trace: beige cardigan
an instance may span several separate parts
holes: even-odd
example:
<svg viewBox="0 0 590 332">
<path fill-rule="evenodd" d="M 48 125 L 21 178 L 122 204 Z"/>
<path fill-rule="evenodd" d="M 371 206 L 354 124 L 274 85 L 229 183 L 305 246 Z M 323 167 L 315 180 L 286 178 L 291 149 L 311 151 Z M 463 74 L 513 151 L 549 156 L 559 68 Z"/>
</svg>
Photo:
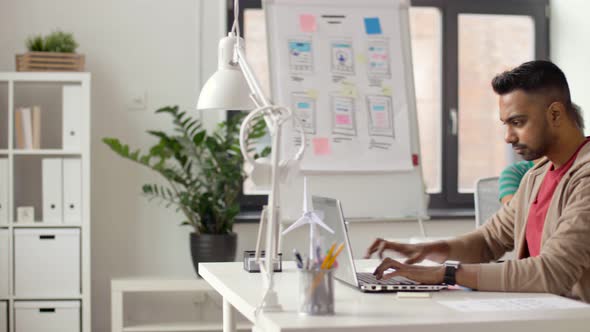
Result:
<svg viewBox="0 0 590 332">
<path fill-rule="evenodd" d="M 451 248 L 450 259 L 460 260 L 464 263 L 482 263 L 478 283 L 478 289 L 484 291 L 529 292 L 546 292 L 581 299 L 586 302 L 590 302 L 590 143 L 587 143 L 580 151 L 570 170 L 564 175 L 556 188 L 547 213 L 542 235 L 540 256 L 524 258 L 526 252 L 525 229 L 529 208 L 537 194 L 544 177 L 551 164 L 546 158 L 541 161 L 525 175 L 516 194 L 508 206 L 504 206 L 482 226 L 475 231 L 448 242 Z M 515 248 L 518 259 L 499 263 L 486 263 L 498 259 L 506 252 Z"/>
</svg>

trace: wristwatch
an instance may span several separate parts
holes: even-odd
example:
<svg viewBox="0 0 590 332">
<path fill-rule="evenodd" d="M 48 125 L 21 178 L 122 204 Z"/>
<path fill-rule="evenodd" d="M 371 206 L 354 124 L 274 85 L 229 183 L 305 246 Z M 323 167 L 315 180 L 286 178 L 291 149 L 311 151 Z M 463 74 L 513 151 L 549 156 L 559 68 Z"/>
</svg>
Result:
<svg viewBox="0 0 590 332">
<path fill-rule="evenodd" d="M 456 273 L 460 266 L 460 262 L 458 261 L 453 261 L 449 260 L 444 263 L 445 269 L 443 283 L 447 285 L 455 285 L 456 283 Z"/>
</svg>

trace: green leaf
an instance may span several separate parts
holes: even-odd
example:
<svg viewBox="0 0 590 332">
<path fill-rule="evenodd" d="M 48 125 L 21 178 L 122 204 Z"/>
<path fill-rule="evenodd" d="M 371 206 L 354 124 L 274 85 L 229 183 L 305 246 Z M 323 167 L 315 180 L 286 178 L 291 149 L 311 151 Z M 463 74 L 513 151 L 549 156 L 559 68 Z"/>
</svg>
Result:
<svg viewBox="0 0 590 332">
<path fill-rule="evenodd" d="M 73 36 L 73 34 L 57 30 L 45 37 L 43 50 L 47 52 L 53 52 L 74 53 L 78 45 Z"/>
</svg>

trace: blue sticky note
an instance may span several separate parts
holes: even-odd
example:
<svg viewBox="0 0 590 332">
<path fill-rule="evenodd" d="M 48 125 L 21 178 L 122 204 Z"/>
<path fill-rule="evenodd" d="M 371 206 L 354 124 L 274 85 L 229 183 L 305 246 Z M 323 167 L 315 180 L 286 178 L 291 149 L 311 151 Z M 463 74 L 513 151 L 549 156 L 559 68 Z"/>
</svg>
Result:
<svg viewBox="0 0 590 332">
<path fill-rule="evenodd" d="M 378 34 L 382 34 L 382 32 L 379 18 L 377 17 L 366 17 L 368 18 L 364 18 L 365 29 L 367 34 L 372 35 Z"/>
</svg>

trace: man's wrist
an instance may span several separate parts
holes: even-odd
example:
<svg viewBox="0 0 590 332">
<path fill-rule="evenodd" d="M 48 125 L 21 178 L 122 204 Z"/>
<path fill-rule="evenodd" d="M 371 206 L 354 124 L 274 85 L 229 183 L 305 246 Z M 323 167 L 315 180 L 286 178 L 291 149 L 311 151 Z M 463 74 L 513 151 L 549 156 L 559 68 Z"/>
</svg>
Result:
<svg viewBox="0 0 590 332">
<path fill-rule="evenodd" d="M 437 270 L 437 282 L 438 284 L 442 284 L 444 281 L 445 272 L 446 268 L 444 265 L 441 265 Z"/>
</svg>

